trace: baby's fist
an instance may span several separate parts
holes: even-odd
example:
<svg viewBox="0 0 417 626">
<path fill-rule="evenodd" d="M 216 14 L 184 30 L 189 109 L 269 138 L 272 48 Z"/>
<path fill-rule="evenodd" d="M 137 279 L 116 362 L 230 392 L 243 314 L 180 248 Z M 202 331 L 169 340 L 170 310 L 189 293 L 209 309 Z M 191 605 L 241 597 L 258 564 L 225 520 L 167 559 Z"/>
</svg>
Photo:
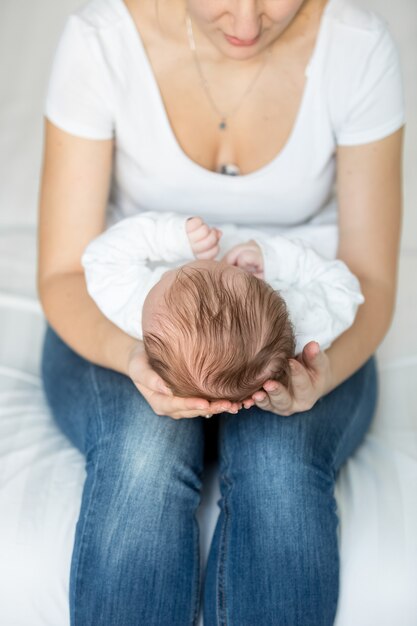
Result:
<svg viewBox="0 0 417 626">
<path fill-rule="evenodd" d="M 217 255 L 219 251 L 219 247 L 218 243 L 222 234 L 220 230 L 216 228 L 207 225 L 201 217 L 190 217 L 186 223 L 186 230 L 191 247 L 194 254 L 197 259 L 208 260 L 214 259 Z"/>
<path fill-rule="evenodd" d="M 248 272 L 253 274 L 258 278 L 263 279 L 264 275 L 264 263 L 262 251 L 260 247 L 255 240 L 250 240 L 244 243 L 240 244 L 233 247 L 227 252 L 223 258 L 230 264 L 238 267 Z"/>
</svg>

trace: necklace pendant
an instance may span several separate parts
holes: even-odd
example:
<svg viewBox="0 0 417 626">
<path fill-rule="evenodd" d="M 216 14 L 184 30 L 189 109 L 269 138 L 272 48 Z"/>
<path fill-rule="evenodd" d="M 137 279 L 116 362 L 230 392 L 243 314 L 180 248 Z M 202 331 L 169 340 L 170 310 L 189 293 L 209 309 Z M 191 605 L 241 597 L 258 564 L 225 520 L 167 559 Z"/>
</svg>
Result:
<svg viewBox="0 0 417 626">
<path fill-rule="evenodd" d="M 226 129 L 227 127 L 226 120 L 224 117 L 221 122 L 219 124 L 219 129 L 222 130 Z"/>
</svg>

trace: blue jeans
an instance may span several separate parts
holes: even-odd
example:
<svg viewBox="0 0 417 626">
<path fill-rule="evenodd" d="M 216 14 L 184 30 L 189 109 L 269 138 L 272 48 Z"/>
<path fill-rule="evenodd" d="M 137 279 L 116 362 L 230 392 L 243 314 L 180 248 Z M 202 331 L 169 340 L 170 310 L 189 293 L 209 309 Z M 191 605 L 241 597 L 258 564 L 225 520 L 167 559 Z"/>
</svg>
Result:
<svg viewBox="0 0 417 626">
<path fill-rule="evenodd" d="M 204 599 L 204 626 L 331 626 L 336 615 L 339 580 L 338 527 L 334 487 L 339 468 L 360 444 L 370 424 L 376 404 L 378 379 L 374 355 L 351 377 L 318 402 L 311 410 L 285 417 L 253 408 L 232 415 L 225 413 L 208 420 L 201 418 L 176 420 L 155 414 L 128 377 L 90 362 L 77 355 L 48 326 L 42 356 L 42 374 L 46 396 L 56 423 L 86 458 L 86 478 L 72 557 L 70 579 L 70 604 L 71 626 L 187 626 L 196 625 L 201 594 Z M 200 580 L 199 529 L 195 514 L 199 503 L 205 461 L 218 458 L 220 466 L 221 508 L 211 547 L 203 584 Z"/>
</svg>

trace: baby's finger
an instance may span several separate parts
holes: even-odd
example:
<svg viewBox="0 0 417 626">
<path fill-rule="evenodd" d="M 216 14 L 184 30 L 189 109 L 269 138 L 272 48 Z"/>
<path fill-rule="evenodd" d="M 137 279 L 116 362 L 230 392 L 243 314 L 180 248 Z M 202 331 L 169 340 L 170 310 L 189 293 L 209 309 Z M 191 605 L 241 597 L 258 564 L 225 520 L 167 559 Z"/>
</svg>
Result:
<svg viewBox="0 0 417 626">
<path fill-rule="evenodd" d="M 196 230 L 204 223 L 201 217 L 196 216 L 189 218 L 186 222 L 186 230 L 188 234 L 192 233 Z"/>
<path fill-rule="evenodd" d="M 217 244 L 218 238 L 216 233 L 213 229 L 202 239 L 198 241 L 193 241 L 193 250 L 195 254 L 197 253 L 204 252 L 215 246 Z"/>
<path fill-rule="evenodd" d="M 231 265 L 235 265 L 239 256 L 244 248 L 244 244 L 238 244 L 229 250 L 223 257 L 226 262 Z"/>
<path fill-rule="evenodd" d="M 205 223 L 203 223 L 200 227 L 193 232 L 189 233 L 189 237 L 193 244 L 197 243 L 205 239 L 209 234 L 211 230 L 209 226 Z"/>
<path fill-rule="evenodd" d="M 215 259 L 219 251 L 219 246 L 217 245 L 207 250 L 207 251 L 195 254 L 196 258 L 200 260 L 206 260 Z"/>
</svg>

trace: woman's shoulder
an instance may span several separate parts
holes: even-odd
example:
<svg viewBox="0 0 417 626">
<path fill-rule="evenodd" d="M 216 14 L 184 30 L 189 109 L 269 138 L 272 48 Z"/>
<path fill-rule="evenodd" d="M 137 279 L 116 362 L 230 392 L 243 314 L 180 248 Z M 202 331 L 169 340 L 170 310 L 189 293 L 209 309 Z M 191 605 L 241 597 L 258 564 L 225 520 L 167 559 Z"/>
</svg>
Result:
<svg viewBox="0 0 417 626">
<path fill-rule="evenodd" d="M 119 24 L 123 23 L 123 13 L 120 6 L 123 0 L 89 0 L 68 15 L 59 38 L 53 59 L 45 97 L 44 110 L 45 116 L 61 128 L 72 134 L 92 139 L 111 139 L 114 134 L 114 98 L 116 87 L 113 77 L 121 73 L 112 71 L 113 66 L 117 67 L 119 47 L 124 38 Z"/>
<path fill-rule="evenodd" d="M 351 145 L 379 139 L 401 126 L 405 119 L 401 61 L 398 45 L 386 19 L 378 13 L 362 7 L 354 0 L 329 0 L 328 11 L 329 22 L 328 35 L 323 56 L 323 75 L 326 79 L 329 108 L 338 143 Z"/>
<path fill-rule="evenodd" d="M 328 0 L 327 15 L 327 35 L 322 56 L 323 62 L 323 67 L 335 83 L 347 83 L 353 88 L 355 81 L 372 82 L 376 76 L 391 68 L 390 70 L 400 74 L 400 55 L 396 39 L 391 31 L 388 21 L 378 13 L 360 6 L 356 0 Z"/>
<path fill-rule="evenodd" d="M 103 31 L 115 28 L 123 20 L 123 0 L 88 0 L 69 14 L 69 19 L 78 23 L 80 28 L 87 30 Z"/>
<path fill-rule="evenodd" d="M 359 38 L 366 38 L 371 39 L 378 36 L 382 32 L 387 29 L 387 22 L 381 15 L 374 11 L 361 6 L 356 0 L 328 0 L 329 4 L 328 6 L 327 15 L 331 22 L 333 27 L 339 29 L 340 35 L 343 30 L 351 36 L 355 35 Z"/>
</svg>

